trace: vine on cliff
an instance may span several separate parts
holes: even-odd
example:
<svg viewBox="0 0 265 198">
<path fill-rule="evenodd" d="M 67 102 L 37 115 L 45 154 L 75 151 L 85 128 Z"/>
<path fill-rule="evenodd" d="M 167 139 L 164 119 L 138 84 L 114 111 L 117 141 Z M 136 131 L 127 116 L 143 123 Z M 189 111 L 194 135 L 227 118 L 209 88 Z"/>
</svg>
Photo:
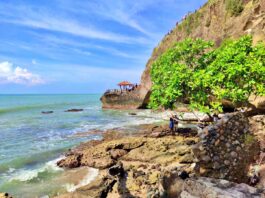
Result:
<svg viewBox="0 0 265 198">
<path fill-rule="evenodd" d="M 265 90 L 264 86 L 265 78 L 265 46 L 261 43 L 255 46 L 252 45 L 252 36 L 245 36 L 235 41 L 230 40 L 223 43 L 222 46 L 215 50 L 211 49 L 214 43 L 200 39 L 193 40 L 189 38 L 181 42 L 177 43 L 156 60 L 152 66 L 151 72 L 151 76 L 153 84 L 151 98 L 149 107 L 154 108 L 164 107 L 165 108 L 172 108 L 175 102 L 185 100 L 189 102 L 191 108 L 199 110 L 208 113 L 215 111 L 222 112 L 222 103 L 223 99 L 231 101 L 236 104 L 247 102 L 250 94 L 265 95 Z"/>
</svg>

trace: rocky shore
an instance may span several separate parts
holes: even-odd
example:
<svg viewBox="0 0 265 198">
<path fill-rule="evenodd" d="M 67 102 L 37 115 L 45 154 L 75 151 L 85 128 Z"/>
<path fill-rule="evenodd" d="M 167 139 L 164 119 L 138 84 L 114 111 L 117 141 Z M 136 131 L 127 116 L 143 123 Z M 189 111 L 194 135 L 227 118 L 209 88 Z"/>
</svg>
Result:
<svg viewBox="0 0 265 198">
<path fill-rule="evenodd" d="M 94 181 L 87 185 L 78 189 L 74 192 L 58 196 L 58 198 L 83 197 L 168 197 L 259 197 L 265 197 L 263 190 L 265 186 L 264 177 L 265 173 L 264 168 L 253 173 L 253 167 L 263 167 L 263 159 L 259 160 L 265 146 L 263 138 L 265 134 L 264 128 L 265 115 L 248 118 L 241 113 L 225 114 L 219 121 L 200 130 L 199 127 L 195 128 L 180 128 L 175 136 L 172 136 L 166 125 L 146 125 L 139 128 L 138 132 L 130 136 L 126 133 L 111 131 L 106 132 L 102 140 L 86 142 L 71 150 L 66 154 L 66 158 L 58 162 L 58 166 L 66 168 L 76 168 L 82 166 L 87 166 L 99 169 L 99 175 Z M 255 183 L 251 183 L 254 175 L 258 176 L 259 181 Z M 247 184 L 256 185 L 252 187 Z"/>
</svg>

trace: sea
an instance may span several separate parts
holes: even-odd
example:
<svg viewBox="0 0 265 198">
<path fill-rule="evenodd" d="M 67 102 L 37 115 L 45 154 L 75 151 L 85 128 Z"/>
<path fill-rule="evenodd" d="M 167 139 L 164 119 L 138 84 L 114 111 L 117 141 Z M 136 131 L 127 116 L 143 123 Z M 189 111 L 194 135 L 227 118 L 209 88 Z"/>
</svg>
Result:
<svg viewBox="0 0 265 198">
<path fill-rule="evenodd" d="M 87 141 L 91 140 L 102 139 L 101 134 L 89 134 L 88 131 L 97 129 L 103 131 L 119 127 L 130 130 L 140 124 L 148 124 L 163 121 L 163 115 L 158 113 L 154 113 L 149 110 L 136 110 L 132 111 L 118 110 L 103 110 L 101 107 L 100 94 L 84 94 L 80 95 L 64 94 L 59 95 L 0 95 L 0 192 L 9 192 L 13 197 L 24 198 L 38 197 L 45 198 L 73 191 L 79 187 L 88 184 L 96 177 L 98 170 L 86 167 L 75 170 L 65 170 L 56 166 L 56 162 L 64 157 L 63 153 L 70 148 Z M 69 109 L 83 109 L 83 111 L 77 112 L 65 112 Z M 43 115 L 42 111 L 53 111 L 53 113 Z M 132 116 L 132 112 L 136 114 Z"/>
</svg>

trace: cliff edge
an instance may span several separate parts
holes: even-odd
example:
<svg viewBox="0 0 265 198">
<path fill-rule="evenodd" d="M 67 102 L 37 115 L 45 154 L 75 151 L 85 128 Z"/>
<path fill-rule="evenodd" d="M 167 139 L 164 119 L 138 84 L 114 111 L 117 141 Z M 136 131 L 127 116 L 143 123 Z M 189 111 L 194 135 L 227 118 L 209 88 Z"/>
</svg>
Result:
<svg viewBox="0 0 265 198">
<path fill-rule="evenodd" d="M 185 19 L 180 22 L 167 34 L 153 51 L 151 58 L 147 62 L 146 67 L 141 77 L 141 81 L 140 88 L 132 93 L 126 93 L 126 97 L 122 96 L 118 96 L 114 100 L 104 93 L 102 99 L 103 107 L 112 108 L 116 108 L 118 103 L 118 108 L 127 108 L 128 106 L 131 108 L 144 108 L 148 103 L 151 92 L 152 83 L 150 73 L 151 66 L 156 59 L 168 49 L 173 46 L 175 42 L 183 40 L 188 37 L 193 38 L 201 38 L 205 40 L 210 40 L 215 42 L 217 48 L 223 40 L 230 38 L 235 39 L 247 34 L 251 34 L 253 37 L 253 42 L 256 43 L 259 41 L 265 41 L 265 0 L 210 0 L 198 10 L 193 13 L 186 16 Z"/>
</svg>

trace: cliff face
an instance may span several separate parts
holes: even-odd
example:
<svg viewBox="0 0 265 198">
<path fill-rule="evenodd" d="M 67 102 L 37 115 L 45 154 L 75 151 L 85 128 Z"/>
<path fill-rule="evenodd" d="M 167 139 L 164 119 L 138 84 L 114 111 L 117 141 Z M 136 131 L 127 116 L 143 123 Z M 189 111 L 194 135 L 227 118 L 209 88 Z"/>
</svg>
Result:
<svg viewBox="0 0 265 198">
<path fill-rule="evenodd" d="M 149 100 L 152 84 L 150 73 L 151 66 L 155 60 L 169 48 L 173 46 L 175 42 L 183 40 L 188 37 L 193 38 L 201 38 L 205 40 L 211 40 L 215 42 L 216 46 L 219 46 L 224 39 L 231 38 L 237 38 L 243 35 L 248 34 L 253 35 L 253 40 L 255 43 L 261 40 L 265 41 L 265 0 L 242 0 L 242 11 L 237 13 L 232 14 L 230 8 L 228 6 L 228 2 L 239 2 L 239 0 L 209 0 L 205 5 L 178 24 L 166 35 L 154 50 L 151 57 L 148 61 L 141 78 L 141 86 L 137 93 L 133 93 L 132 95 L 137 95 L 137 102 L 134 101 L 134 96 L 126 96 L 135 104 L 133 108 L 140 108 L 146 106 Z M 106 99 L 104 104 L 108 104 L 108 97 L 102 96 Z M 113 107 L 112 105 L 108 105 L 109 108 Z"/>
<path fill-rule="evenodd" d="M 144 98 L 150 94 L 152 83 L 150 73 L 151 66 L 156 59 L 169 48 L 173 46 L 175 42 L 183 40 L 188 37 L 193 38 L 201 38 L 205 40 L 211 40 L 215 42 L 216 46 L 219 46 L 224 39 L 231 38 L 237 38 L 243 35 L 248 34 L 253 35 L 253 40 L 255 43 L 261 40 L 265 41 L 265 0 L 244 0 L 242 3 L 243 11 L 237 15 L 232 15 L 227 7 L 227 0 L 209 0 L 206 4 L 197 11 L 189 16 L 182 22 L 176 25 L 170 33 L 168 33 L 154 50 L 151 57 L 147 63 L 146 68 L 141 77 L 141 83 L 142 87 L 140 91 L 141 98 Z"/>
</svg>

